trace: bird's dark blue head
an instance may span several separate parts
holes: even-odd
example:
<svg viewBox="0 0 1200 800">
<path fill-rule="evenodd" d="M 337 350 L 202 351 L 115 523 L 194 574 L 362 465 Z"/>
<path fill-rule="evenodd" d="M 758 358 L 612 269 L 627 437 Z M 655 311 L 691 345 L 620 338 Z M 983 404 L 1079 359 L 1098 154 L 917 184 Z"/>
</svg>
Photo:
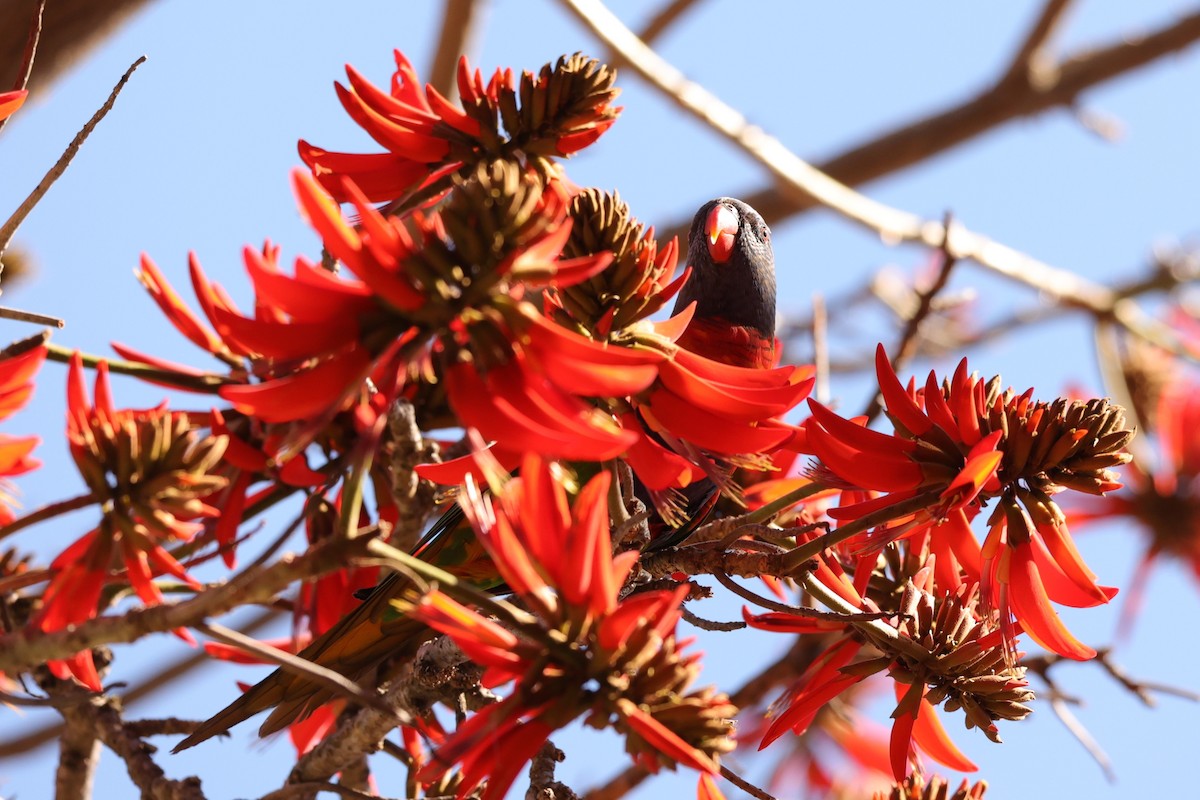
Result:
<svg viewBox="0 0 1200 800">
<path fill-rule="evenodd" d="M 738 199 L 723 197 L 705 203 L 695 215 L 689 234 L 687 262 L 694 272 L 678 296 L 675 309 L 679 313 L 691 302 L 696 301 L 695 320 L 719 320 L 730 325 L 753 329 L 766 339 L 774 338 L 776 310 L 776 287 L 774 261 L 770 232 L 762 217 L 751 207 Z"/>
</svg>

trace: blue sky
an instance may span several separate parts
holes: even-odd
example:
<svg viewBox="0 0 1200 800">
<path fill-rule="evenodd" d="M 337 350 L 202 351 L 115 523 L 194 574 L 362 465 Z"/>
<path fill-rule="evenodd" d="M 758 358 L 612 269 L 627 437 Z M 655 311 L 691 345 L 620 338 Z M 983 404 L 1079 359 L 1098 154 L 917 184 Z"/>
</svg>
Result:
<svg viewBox="0 0 1200 800">
<path fill-rule="evenodd" d="M 4 291 L 5 304 L 62 316 L 68 324 L 55 341 L 104 354 L 113 339 L 176 360 L 203 364 L 202 356 L 165 323 L 131 275 L 143 250 L 183 288 L 188 250 L 240 301 L 250 297 L 240 266 L 240 247 L 272 238 L 288 256 L 319 251 L 295 210 L 287 182 L 298 137 L 331 149 L 370 149 L 370 144 L 343 113 L 331 89 L 347 61 L 382 85 L 390 75 L 393 47 L 406 52 L 424 76 L 440 22 L 440 2 L 379 2 L 254 4 L 224 2 L 153 4 L 12 120 L 0 139 L 0 207 L 14 208 L 138 55 L 149 56 L 110 114 L 17 237 L 39 267 L 34 279 Z M 1120 121 L 1125 134 L 1117 144 L 1100 140 L 1064 110 L 1012 123 L 949 153 L 865 187 L 878 200 L 936 219 L 950 209 L 963 224 L 1055 265 L 1104 281 L 1141 271 L 1154 244 L 1197 241 L 1200 125 L 1193 98 L 1200 81 L 1200 50 L 1163 60 L 1084 96 L 1082 107 Z M 707 0 L 660 41 L 664 56 L 804 157 L 816 161 L 876 132 L 977 91 L 1001 69 L 1039 4 L 820 4 Z M 1183 743 L 1193 741 L 1197 707 L 1168 697 L 1150 712 L 1091 666 L 1065 666 L 1058 675 L 1067 689 L 1088 701 L 1078 714 L 1112 757 L 1119 783 L 1111 786 L 1043 704 L 1021 725 L 1002 726 L 999 747 L 952 721 L 947 727 L 991 783 L 990 798 L 1069 796 L 1167 795 L 1193 780 Z M 618 189 L 640 219 L 661 225 L 682 220 L 709 197 L 750 192 L 765 183 L 765 170 L 627 74 L 619 80 L 625 113 L 608 135 L 567 166 L 576 183 Z M 782 314 L 804 315 L 814 293 L 838 296 L 885 264 L 911 271 L 927 258 L 917 248 L 892 248 L 827 212 L 816 212 L 774 230 Z M 1098 386 L 1087 321 L 1068 318 L 969 352 L 973 369 L 1052 396 L 1069 382 Z M 1177 624 L 1197 614 L 1200 597 L 1181 566 L 1159 568 L 1133 639 L 1123 644 L 1119 657 L 1135 676 L 1195 689 L 1196 640 Z M 604 58 L 604 50 L 553 1 L 495 0 L 489 6 L 479 65 L 532 69 L 576 49 Z M 211 798 L 260 795 L 281 783 L 292 751 L 286 742 L 257 743 L 248 724 L 231 739 L 159 761 L 173 777 L 199 773 Z M 29 508 L 76 493 L 75 479 L 62 439 L 62 369 L 48 365 L 33 406 L 7 423 L 6 431 L 43 431 L 45 469 L 20 482 Z M 1157 0 L 1138 4 L 1082 3 L 1057 44 L 1060 52 L 1168 20 L 1186 4 Z M 133 716 L 204 717 L 233 697 L 249 670 L 222 666 L 187 690 L 134 707 Z M 703 638 L 707 679 L 731 687 L 782 645 L 765 637 L 739 635 Z M 1142 545 L 1130 531 L 1107 529 L 1079 535 L 1085 556 L 1104 581 L 1125 586 Z M 570 735 L 560 777 L 579 790 L 592 785 L 619 765 L 614 742 L 593 736 L 572 752 Z M 52 779 L 53 747 L 0 766 L 0 798 L 46 796 Z M 953 284 L 980 290 L 985 314 L 1036 297 L 965 264 Z M 120 652 L 118 679 L 133 681 L 183 652 L 183 645 L 164 636 L 160 642 Z M 51 555 L 95 521 L 85 511 L 16 539 L 24 547 Z M 1074 632 L 1093 644 L 1111 640 L 1117 608 L 1065 615 Z M 117 758 L 104 754 L 97 797 L 124 797 L 133 792 Z M 834 377 L 833 394 L 857 408 L 868 391 L 863 376 Z M 158 402 L 162 390 L 121 381 L 117 402 L 135 405 Z M 655 781 L 640 797 L 682 796 L 692 791 L 692 778 Z M 870 318 L 855 322 L 863 337 L 894 341 L 894 332 Z M 6 736 L 44 721 L 6 711 Z M 644 19 L 642 4 L 629 0 L 612 5 L 626 21 Z M 706 617 L 733 618 L 738 606 L 730 603 L 699 609 Z M 32 332 L 7 322 L 5 342 Z"/>
</svg>

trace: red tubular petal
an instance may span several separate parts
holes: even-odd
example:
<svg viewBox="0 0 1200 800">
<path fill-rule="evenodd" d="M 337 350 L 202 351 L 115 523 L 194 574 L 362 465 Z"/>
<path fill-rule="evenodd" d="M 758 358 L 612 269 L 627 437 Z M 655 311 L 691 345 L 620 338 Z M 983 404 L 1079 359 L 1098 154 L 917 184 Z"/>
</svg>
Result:
<svg viewBox="0 0 1200 800">
<path fill-rule="evenodd" d="M 427 85 L 425 89 L 427 101 L 433 113 L 439 117 L 447 124 L 470 137 L 479 137 L 481 133 L 480 123 L 446 98 L 432 85 Z"/>
<path fill-rule="evenodd" d="M 414 470 L 422 478 L 443 486 L 456 486 L 464 483 L 467 475 L 472 475 L 478 483 L 485 483 L 484 475 L 473 454 L 438 463 L 417 464 Z M 511 472 L 521 461 L 521 453 L 494 444 L 488 445 L 488 450 L 496 459 L 504 470 Z"/>
<path fill-rule="evenodd" d="M 685 458 L 663 447 L 649 437 L 642 434 L 640 425 L 632 414 L 627 414 L 622 419 L 622 423 L 626 430 L 637 432 L 638 437 L 623 456 L 646 487 L 652 490 L 660 491 L 670 488 L 681 488 L 704 476 L 702 471 Z"/>
<path fill-rule="evenodd" d="M 339 83 L 335 83 L 335 90 L 342 105 L 351 118 L 379 144 L 390 151 L 412 161 L 426 164 L 439 163 L 449 150 L 449 144 L 446 140 L 419 132 L 381 114 L 366 103 L 354 92 L 347 89 Z"/>
<path fill-rule="evenodd" d="M 920 467 L 902 453 L 894 454 L 878 452 L 865 453 L 840 440 L 818 424 L 806 424 L 808 447 L 825 465 L 841 478 L 860 488 L 889 492 L 897 492 L 915 489 L 922 481 Z"/>
<path fill-rule="evenodd" d="M 188 339 L 202 349 L 211 352 L 220 352 L 223 348 L 217 335 L 207 329 L 185 304 L 148 255 L 142 253 L 139 267 L 136 276 L 171 323 Z"/>
<path fill-rule="evenodd" d="M 1062 622 L 1050 603 L 1033 557 L 1031 545 L 1028 543 L 1011 548 L 1009 571 L 1009 601 L 1018 620 L 1034 640 L 1043 647 L 1062 656 L 1076 660 L 1087 660 L 1096 656 L 1096 651 L 1075 639 Z"/>
<path fill-rule="evenodd" d="M 1088 608 L 1106 603 L 1118 593 L 1115 587 L 1102 587 L 1096 584 L 1093 578 L 1080 573 L 1071 574 L 1067 572 L 1061 562 L 1055 559 L 1047 549 L 1041 537 L 1033 537 L 1031 544 L 1035 563 L 1048 595 L 1052 602 L 1076 608 Z"/>
<path fill-rule="evenodd" d="M 370 368 L 370 357 L 358 347 L 329 358 L 309 369 L 260 384 L 239 386 L 223 386 L 219 391 L 220 396 L 234 405 L 239 411 L 267 422 L 285 422 L 315 417 L 341 402 L 346 393 L 357 386 Z"/>
<path fill-rule="evenodd" d="M 854 520 L 916 496 L 916 489 L 912 490 L 892 492 L 860 502 L 843 505 L 830 509 L 827 513 L 831 518 L 839 520 Z M 910 514 L 906 518 L 910 518 L 914 515 Z"/>
<path fill-rule="evenodd" d="M 949 768 L 962 772 L 974 772 L 978 770 L 978 766 L 962 753 L 950 738 L 942 724 L 935 708 L 922 697 L 920 710 L 912 730 L 912 737 L 920 749 L 936 761 Z"/>
<path fill-rule="evenodd" d="M 716 775 L 719 771 L 717 765 L 703 752 L 688 744 L 669 728 L 636 706 L 633 702 L 623 698 L 618 701 L 618 711 L 638 734 L 660 753 L 677 762 L 702 772 Z"/>
<path fill-rule="evenodd" d="M 758 427 L 727 419 L 695 407 L 673 393 L 666 391 L 656 391 L 651 395 L 649 405 L 653 415 L 674 434 L 707 450 L 724 454 L 753 453 L 768 453 L 790 439 L 793 433 L 790 428 Z"/>
<path fill-rule="evenodd" d="M 602 470 L 586 484 L 577 497 L 573 511 L 574 522 L 571 527 L 570 546 L 560 557 L 565 557 L 567 569 L 564 574 L 574 597 L 566 596 L 573 605 L 586 600 L 591 611 L 597 618 L 610 611 L 616 602 L 617 587 L 612 584 L 611 555 L 607 495 L 611 481 L 611 473 Z"/>
<path fill-rule="evenodd" d="M 342 184 L 343 178 L 350 179 L 372 203 L 388 202 L 404 195 L 429 175 L 429 166 L 392 153 L 364 154 L 333 152 L 316 147 L 302 140 L 299 143 L 299 155 L 312 172 L 317 181 L 340 202 L 349 202 Z"/>
<path fill-rule="evenodd" d="M 243 252 L 246 267 L 259 302 L 264 303 L 282 312 L 296 322 L 307 323 L 325 322 L 347 312 L 356 317 L 372 308 L 369 289 L 360 283 L 340 280 L 327 270 L 318 270 L 327 278 L 318 282 L 313 279 L 316 273 L 309 271 L 292 277 L 280 272 L 263 260 L 261 252 L 247 246 Z"/>
<path fill-rule="evenodd" d="M 585 409 L 580 403 L 574 415 L 551 407 L 547 398 L 511 380 L 499 380 L 493 373 L 486 384 L 471 363 L 461 362 L 447 369 L 445 375 L 447 392 L 463 423 L 478 429 L 485 439 L 494 439 L 507 448 L 531 450 L 548 456 L 588 460 L 602 460 L 622 454 L 635 439 L 637 434 L 621 430 L 609 431 L 595 427 L 583 413 Z"/>
<path fill-rule="evenodd" d="M 695 311 L 696 303 L 694 300 L 679 313 L 665 321 L 652 323 L 655 333 L 666 338 L 672 342 L 676 342 L 689 326 Z M 690 266 L 682 278 L 686 278 L 690 273 Z"/>
<path fill-rule="evenodd" d="M 912 735 L 916 720 L 916 712 L 896 715 L 891 731 L 889 743 L 889 749 L 890 763 L 894 779 L 898 782 L 903 781 L 908 771 L 908 763 L 912 745 Z"/>
<path fill-rule="evenodd" d="M 900 382 L 890 363 L 883 345 L 878 344 L 875 357 L 877 378 L 888 414 L 893 417 L 911 433 L 917 436 L 925 435 L 931 428 L 933 423 Z"/>
<path fill-rule="evenodd" d="M 674 354 L 673 359 L 688 370 L 706 379 L 723 384 L 748 388 L 762 388 L 786 386 L 810 379 L 814 375 L 812 367 L 785 366 L 768 369 L 733 365 L 713 360 L 688 349 L 680 349 Z"/>
<path fill-rule="evenodd" d="M 981 572 L 981 548 L 962 509 L 951 510 L 942 524 L 932 527 L 931 536 L 944 538 L 951 551 L 965 574 L 966 583 L 979 583 Z"/>
<path fill-rule="evenodd" d="M 927 378 L 924 391 L 924 402 L 927 415 L 936 425 L 940 427 L 955 441 L 962 441 L 958 423 L 942 392 L 941 386 L 937 382 L 935 374 L 931 371 Z"/>
<path fill-rule="evenodd" d="M 557 481 L 548 464 L 536 454 L 531 453 L 526 456 L 522 464 L 519 523 L 534 557 L 549 571 L 556 573 L 564 556 L 563 552 L 571 525 L 571 516 L 564 487 Z M 561 576 L 555 575 L 556 580 Z"/>
<path fill-rule="evenodd" d="M 95 692 L 102 692 L 102 687 L 98 673 L 95 666 L 91 650 L 84 650 L 60 662 L 51 661 L 48 665 L 53 668 L 55 664 L 65 667 L 73 677 L 86 687 Z M 65 679 L 67 675 L 55 673 L 61 679 Z"/>
<path fill-rule="evenodd" d="M 359 332 L 356 320 L 339 313 L 327 320 L 318 322 L 278 322 L 250 319 L 216 307 L 213 312 L 214 323 L 225 339 L 237 341 L 249 350 L 267 357 L 284 360 L 302 360 L 319 357 L 353 344 L 357 339 Z M 335 305 L 330 311 L 338 311 Z"/>
<path fill-rule="evenodd" d="M 860 451 L 878 453 L 886 456 L 901 453 L 912 453 L 916 448 L 916 442 L 873 430 L 851 420 L 844 419 L 817 401 L 809 399 L 808 404 L 816 422 L 826 432 L 848 447 Z"/>
<path fill-rule="evenodd" d="M 780 612 L 769 612 L 755 615 L 750 613 L 749 608 L 743 605 L 742 612 L 743 619 L 749 627 L 772 632 L 803 634 L 825 633 L 844 629 L 845 625 L 836 622 L 811 618 Z"/>
<path fill-rule="evenodd" d="M 420 82 L 414 67 L 399 49 L 395 49 L 394 56 L 396 67 L 391 80 L 391 95 L 402 102 L 414 107 L 427 110 L 425 99 L 420 90 Z"/>
<path fill-rule="evenodd" d="M 808 394 L 811 384 L 786 385 L 781 387 L 743 388 L 708 381 L 684 368 L 674 361 L 663 362 L 659 372 L 663 384 L 674 393 L 703 409 L 726 418 L 748 422 L 764 420 L 785 413 Z"/>
<path fill-rule="evenodd" d="M 0 120 L 5 119 L 13 114 L 23 105 L 28 93 L 26 90 L 16 90 L 7 92 L 0 93 Z"/>
<path fill-rule="evenodd" d="M 697 800 L 726 800 L 725 796 L 720 790 L 711 776 L 701 772 L 697 787 Z"/>
<path fill-rule="evenodd" d="M 969 446 L 975 445 L 982 436 L 979 424 L 979 413 L 975 404 L 975 387 L 978 382 L 971 379 L 967 372 L 967 363 L 965 357 L 959 364 L 952 378 L 950 400 L 955 418 L 958 422 L 958 433 L 963 442 Z"/>
<path fill-rule="evenodd" d="M 348 79 L 353 91 L 362 102 L 383 116 L 397 120 L 407 124 L 424 124 L 429 128 L 436 122 L 425 105 L 414 80 L 411 92 L 407 96 L 416 102 L 385 92 L 368 80 L 352 66 L 347 64 L 345 68 Z M 401 84 L 407 89 L 408 80 Z"/>
</svg>

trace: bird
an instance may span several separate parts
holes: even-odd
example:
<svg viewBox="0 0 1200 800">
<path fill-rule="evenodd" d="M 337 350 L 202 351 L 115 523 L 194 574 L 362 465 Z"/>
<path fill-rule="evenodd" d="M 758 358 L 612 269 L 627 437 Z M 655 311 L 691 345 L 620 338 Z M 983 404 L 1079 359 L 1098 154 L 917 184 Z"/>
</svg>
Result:
<svg viewBox="0 0 1200 800">
<path fill-rule="evenodd" d="M 776 277 L 770 230 L 758 212 L 741 200 L 723 197 L 709 201 L 697 211 L 689 230 L 688 263 L 694 272 L 677 296 L 674 313 L 678 314 L 694 301 L 696 305 L 693 318 L 676 344 L 716 361 L 736 366 L 767 369 L 776 366 Z"/>
<path fill-rule="evenodd" d="M 675 344 L 712 360 L 739 367 L 766 369 L 776 366 L 776 282 L 774 257 L 769 228 L 755 208 L 735 198 L 723 197 L 706 202 L 695 214 L 688 235 L 688 264 L 693 272 L 677 296 L 673 314 L 678 314 L 694 303 L 693 317 Z M 660 515 L 649 520 L 650 540 L 644 551 L 657 551 L 680 544 L 709 518 L 720 496 L 720 488 L 711 478 L 701 478 L 678 491 L 677 502 L 685 511 L 682 524 L 671 526 Z M 635 492 L 645 503 L 648 492 L 635 478 Z"/>
<path fill-rule="evenodd" d="M 723 196 L 707 202 L 696 212 L 689 231 L 687 262 L 693 272 L 677 296 L 674 314 L 680 314 L 695 302 L 693 316 L 676 344 L 712 360 L 735 366 L 767 369 L 775 366 L 776 285 L 774 261 L 769 229 L 759 214 L 746 202 Z M 420 645 L 436 636 L 432 629 L 397 612 L 390 603 L 411 584 L 400 573 L 392 573 L 363 595 L 362 603 L 300 652 L 298 656 L 357 680 L 373 674 L 384 664 L 400 664 L 413 657 Z M 264 738 L 305 717 L 333 697 L 331 690 L 279 668 L 201 725 L 174 748 L 175 752 L 194 746 L 267 709 L 273 709 L 258 731 Z M 498 591 L 503 589 L 481 546 L 473 540 L 460 506 L 454 505 L 424 534 L 415 554 L 461 577 Z M 681 489 L 685 522 L 675 528 L 654 517 L 646 550 L 656 550 L 680 543 L 709 517 L 721 492 L 715 482 L 706 477 Z"/>
</svg>

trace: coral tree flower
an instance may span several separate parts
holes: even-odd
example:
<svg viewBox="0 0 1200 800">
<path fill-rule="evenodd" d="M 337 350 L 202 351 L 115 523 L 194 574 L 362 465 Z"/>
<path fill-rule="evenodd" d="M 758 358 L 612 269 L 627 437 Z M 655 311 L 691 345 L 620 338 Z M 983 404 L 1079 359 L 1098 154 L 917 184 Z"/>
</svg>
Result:
<svg viewBox="0 0 1200 800">
<path fill-rule="evenodd" d="M 185 414 L 160 407 L 141 411 L 114 408 L 105 361 L 98 366 L 93 401 L 88 400 L 80 355 L 72 356 L 68 380 L 68 440 L 73 458 L 103 516 L 99 525 L 64 550 L 51 564 L 52 576 L 42 598 L 42 607 L 30 623 L 35 628 L 48 633 L 97 616 L 103 588 L 113 579 L 128 583 L 146 605 L 160 604 L 164 598 L 153 577 L 166 573 L 198 590 L 200 586 L 163 545 L 189 541 L 204 526 L 196 520 L 218 516 L 219 511 L 204 501 L 225 485 L 225 479 L 211 474 L 225 450 L 224 437 L 199 436 Z M 62 679 L 70 673 L 95 692 L 102 688 L 89 650 L 67 660 L 50 662 L 51 670 Z M 189 642 L 191 637 L 181 630 L 176 633 Z"/>
<path fill-rule="evenodd" d="M 6 419 L 29 403 L 34 389 L 34 378 L 45 359 L 47 351 L 45 345 L 39 345 L 0 361 L 0 420 Z M 30 472 L 40 466 L 40 462 L 30 455 L 40 441 L 40 436 L 13 436 L 9 434 L 0 434 L 0 525 L 6 525 L 14 520 L 14 489 L 8 479 Z"/>
<path fill-rule="evenodd" d="M 334 85 L 345 111 L 387 152 L 366 154 L 330 152 L 301 140 L 298 152 L 315 177 L 340 203 L 354 200 L 344 179 L 349 178 L 369 203 L 390 202 L 453 171 L 490 158 L 511 158 L 520 153 L 530 160 L 568 156 L 594 142 L 615 121 L 620 109 L 609 105 L 619 91 L 612 86 L 616 73 L 598 62 L 578 54 L 544 66 L 536 76 L 526 71 L 517 83 L 511 70 L 497 70 L 485 84 L 481 72 L 472 70 L 465 57 L 459 61 L 457 78 L 462 107 L 454 105 L 430 85 L 422 92 L 414 67 L 401 52 L 395 51 L 396 69 L 387 93 L 347 65 L 348 86 Z"/>
<path fill-rule="evenodd" d="M 1021 395 L 1000 388 L 999 377 L 985 383 L 967 371 L 965 358 L 949 381 L 939 385 L 932 371 L 922 390 L 900 384 L 881 346 L 876 357 L 877 375 L 894 433 L 873 432 L 810 401 L 814 415 L 807 427 L 807 443 L 821 462 L 819 472 L 836 483 L 875 494 L 868 499 L 830 510 L 830 517 L 843 521 L 895 512 L 881 531 L 868 539 L 863 548 L 875 548 L 898 537 L 921 532 L 929 536 L 932 550 L 953 556 L 968 569 L 978 560 L 981 586 L 984 605 L 1001 609 L 1006 641 L 1015 641 L 1018 622 L 1039 644 L 1068 658 L 1087 659 L 1096 653 L 1075 639 L 1061 622 L 1051 602 L 1082 608 L 1108 602 L 1116 590 L 1099 586 L 1073 544 L 1064 515 L 1051 496 L 1066 489 L 1099 495 L 1121 486 L 1113 469 L 1131 459 L 1123 449 L 1132 435 L 1121 409 L 1105 400 L 1040 402 L 1032 399 L 1032 388 Z M 995 506 L 988 519 L 989 533 L 979 550 L 967 535 L 969 519 L 994 500 Z"/>
<path fill-rule="evenodd" d="M 947 710 L 964 710 L 967 728 L 978 727 L 991 741 L 999 741 L 995 720 L 1022 720 L 1031 710 L 1024 704 L 1034 697 L 1024 678 L 1025 668 L 1009 664 L 996 615 L 980 611 L 976 589 L 961 584 L 956 591 L 935 594 L 932 562 L 905 582 L 892 624 L 881 621 L 855 624 L 779 612 L 743 616 L 752 627 L 781 633 L 820 634 L 843 631 L 810 665 L 780 702 L 775 717 L 763 736 L 760 750 L 788 731 L 804 733 L 827 703 L 871 675 L 885 671 L 895 684 L 897 701 L 889 748 L 889 761 L 896 780 L 903 779 L 913 758 L 913 745 L 938 762 L 960 771 L 975 771 L 975 766 L 948 738 L 934 707 L 943 703 Z M 821 559 L 813 577 L 848 605 L 863 611 L 879 611 L 875 604 L 863 598 L 835 561 Z"/>
<path fill-rule="evenodd" d="M 408 375 L 441 380 L 461 421 L 514 450 L 533 449 L 557 457 L 604 459 L 623 453 L 635 438 L 589 400 L 641 390 L 655 379 L 661 354 L 605 346 L 548 323 L 524 295 L 526 290 L 584 280 L 610 262 L 607 254 L 561 259 L 562 244 L 570 230 L 561 191 L 510 163 L 490 161 L 459 186 L 449 204 L 438 214 L 412 216 L 404 221 L 383 216 L 348 182 L 360 223 L 349 225 L 331 198 L 305 173 L 296 172 L 293 183 L 304 215 L 322 237 L 330 254 L 345 265 L 352 278 L 342 277 L 299 258 L 291 275 L 276 266 L 276 250 L 245 250 L 246 266 L 256 290 L 254 317 L 244 315 L 192 264 L 193 283 L 209 326 L 182 308 L 162 277 L 143 270 L 157 300 L 188 338 L 227 361 L 246 362 L 218 392 L 242 414 L 268 424 L 291 425 L 290 442 L 273 460 L 282 463 L 301 449 L 340 412 L 354 409 L 368 427 L 403 388 Z"/>
<path fill-rule="evenodd" d="M 462 504 L 496 567 L 528 613 L 508 612 L 520 624 L 511 629 L 436 590 L 402 604 L 403 610 L 452 638 L 472 660 L 484 667 L 484 685 L 497 686 L 512 682 L 510 695 L 469 718 L 451 735 L 422 776 L 432 780 L 456 762 L 461 765 L 460 797 L 469 794 L 486 778 L 485 798 L 502 798 L 518 773 L 555 730 L 582 716 L 592 727 L 614 727 L 625 736 L 629 754 L 650 769 L 679 764 L 716 775 L 718 756 L 732 748 L 730 717 L 736 712 L 725 697 L 708 690 L 686 693 L 699 669 L 696 655 L 683 655 L 674 633 L 686 588 L 643 592 L 621 600 L 617 595 L 639 555 L 631 551 L 612 557 L 607 506 L 610 473 L 601 472 L 583 487 L 572 509 L 554 466 L 530 455 L 523 464 L 520 477 L 512 479 L 491 498 L 483 497 L 470 481 Z"/>
</svg>

